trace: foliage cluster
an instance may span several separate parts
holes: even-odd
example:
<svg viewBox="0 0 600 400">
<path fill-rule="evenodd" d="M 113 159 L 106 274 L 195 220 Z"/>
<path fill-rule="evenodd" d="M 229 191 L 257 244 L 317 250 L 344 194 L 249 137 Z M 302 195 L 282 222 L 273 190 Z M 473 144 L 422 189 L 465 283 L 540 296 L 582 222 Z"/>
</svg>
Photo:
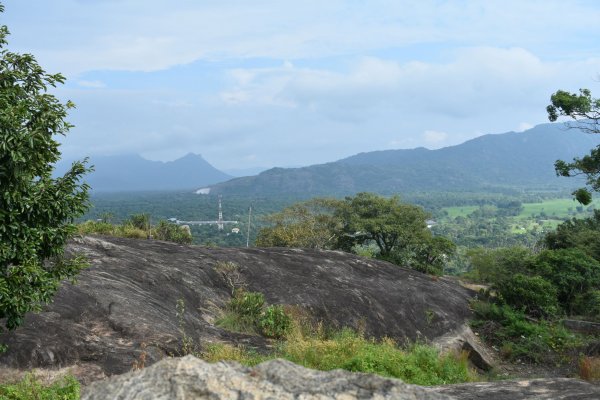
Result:
<svg viewBox="0 0 600 400">
<path fill-rule="evenodd" d="M 78 233 L 83 235 L 88 234 L 98 234 L 122 237 L 141 239 L 153 238 L 159 240 L 169 241 L 182 244 L 190 244 L 193 238 L 190 232 L 177 225 L 168 222 L 164 220 L 159 221 L 157 225 L 151 225 L 149 214 L 134 214 L 122 224 L 113 224 L 105 220 L 93 221 L 87 221 L 77 225 Z"/>
<path fill-rule="evenodd" d="M 553 363 L 560 362 L 561 355 L 578 346 L 582 343 L 582 338 L 565 329 L 562 325 L 545 320 L 534 321 L 527 317 L 524 312 L 518 311 L 507 305 L 499 305 L 482 301 L 477 301 L 472 304 L 475 314 L 475 318 L 471 323 L 475 330 L 479 332 L 484 339 L 498 349 L 504 357 L 513 361 L 518 360 L 539 363 Z"/>
<path fill-rule="evenodd" d="M 201 356 L 210 361 L 234 360 L 246 365 L 253 365 L 274 358 L 283 358 L 308 368 L 323 370 L 343 369 L 355 372 L 375 373 L 383 376 L 399 378 L 408 383 L 423 385 L 434 385 L 467 382 L 475 380 L 475 375 L 469 369 L 466 354 L 451 354 L 441 355 L 435 347 L 419 344 L 414 344 L 401 348 L 392 339 L 384 339 L 380 341 L 369 339 L 347 328 L 328 335 L 314 333 L 307 335 L 300 333 L 303 329 L 293 328 L 294 333 L 287 336 L 274 353 L 266 356 L 257 354 L 240 347 L 222 344 L 209 346 Z"/>
<path fill-rule="evenodd" d="M 559 90 L 551 96 L 551 104 L 547 106 L 548 117 L 550 121 L 555 121 L 562 116 L 569 117 L 577 122 L 570 127 L 576 128 L 588 133 L 595 134 L 600 134 L 600 99 L 593 98 L 589 89 L 580 89 L 579 93 L 571 93 L 563 90 Z M 578 201 L 585 205 L 589 204 L 592 199 L 591 191 L 600 191 L 600 145 L 591 150 L 589 154 L 579 158 L 575 158 L 571 163 L 561 160 L 557 160 L 555 164 L 555 168 L 557 175 L 567 177 L 579 175 L 584 175 L 586 178 L 587 187 L 578 189 L 572 193 Z"/>
<path fill-rule="evenodd" d="M 600 262 L 591 257 L 579 248 L 557 249 L 548 249 L 535 254 L 528 249 L 515 247 L 500 249 L 478 249 L 470 252 L 474 272 L 470 277 L 477 277 L 481 282 L 489 283 L 498 296 L 499 300 L 534 317 L 549 317 L 561 313 L 583 315 L 593 318 L 598 318 L 597 293 L 600 289 Z"/>
<path fill-rule="evenodd" d="M 427 227 L 426 221 L 429 216 L 421 207 L 403 203 L 395 196 L 388 198 L 369 193 L 360 193 L 355 196 L 348 196 L 344 200 L 330 199 L 315 199 L 302 203 L 298 203 L 268 217 L 273 226 L 261 229 L 255 243 L 259 246 L 301 247 L 336 249 L 361 252 L 370 246 L 376 246 L 375 257 L 387 260 L 400 265 L 409 266 L 425 273 L 441 274 L 447 257 L 455 251 L 455 246 L 451 241 L 443 237 L 433 236 Z"/>
<path fill-rule="evenodd" d="M 0 385 L 0 398 L 8 400 L 78 400 L 80 397 L 80 384 L 74 377 L 68 376 L 48 386 L 43 385 L 34 375 L 28 374 L 20 381 L 16 383 Z"/>
<path fill-rule="evenodd" d="M 227 305 L 227 311 L 220 319 L 216 321 L 216 325 L 232 331 L 248 333 L 257 333 L 270 338 L 283 338 L 288 331 L 291 325 L 291 318 L 286 312 L 283 306 L 279 305 L 272 305 L 266 306 L 263 293 L 257 292 L 250 292 L 243 289 L 237 289 L 232 298 Z"/>
<path fill-rule="evenodd" d="M 60 159 L 59 143 L 54 137 L 66 134 L 72 126 L 65 120 L 68 109 L 75 107 L 69 100 L 64 104 L 47 91 L 66 81 L 62 75 L 46 73 L 31 54 L 15 54 L 6 49 L 8 32 L 7 26 L 0 26 L 0 276 L 0 317 L 6 329 L 14 329 L 22 323 L 25 314 L 30 311 L 39 310 L 42 304 L 49 302 L 62 280 L 71 279 L 86 265 L 82 258 L 75 257 L 68 259 L 64 257 L 64 245 L 74 231 L 72 221 L 87 209 L 88 187 L 79 181 L 88 170 L 84 162 L 75 162 L 62 177 L 52 178 L 53 165 Z M 4 10 L 0 4 L 0 14 Z"/>
</svg>

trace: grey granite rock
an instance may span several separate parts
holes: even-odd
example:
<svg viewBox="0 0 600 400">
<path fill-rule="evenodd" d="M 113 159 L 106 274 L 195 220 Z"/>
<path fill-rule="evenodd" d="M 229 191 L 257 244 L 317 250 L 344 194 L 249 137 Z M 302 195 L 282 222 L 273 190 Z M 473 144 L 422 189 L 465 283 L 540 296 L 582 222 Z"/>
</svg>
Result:
<svg viewBox="0 0 600 400">
<path fill-rule="evenodd" d="M 155 241 L 94 236 L 82 238 L 70 243 L 68 251 L 86 254 L 92 265 L 80 274 L 76 285 L 64 283 L 52 302 L 41 313 L 28 315 L 23 326 L 2 336 L 2 342 L 9 345 L 9 350 L 0 356 L 0 366 L 25 369 L 38 367 L 52 369 L 84 364 L 98 366 L 106 376 L 128 372 L 135 361 L 145 354 L 145 364 L 150 365 L 171 354 L 177 355 L 181 345 L 181 334 L 176 313 L 176 303 L 181 298 L 185 304 L 185 331 L 198 347 L 213 342 L 226 342 L 246 345 L 266 352 L 271 344 L 262 337 L 228 332 L 215 326 L 214 322 L 231 297 L 231 289 L 214 267 L 220 261 L 237 263 L 242 281 L 248 290 L 263 292 L 269 304 L 297 305 L 317 319 L 336 327 L 364 327 L 366 335 L 379 338 L 388 336 L 402 343 L 407 339 L 432 340 L 462 326 L 470 315 L 469 302 L 471 294 L 457 284 L 440 280 L 406 268 L 341 252 L 279 248 L 208 248 Z M 77 376 L 87 381 L 97 378 L 93 377 Z"/>
<path fill-rule="evenodd" d="M 600 399 L 600 386 L 576 379 L 562 378 L 546 378 L 542 379 L 514 380 L 491 382 L 485 382 L 451 385 L 433 387 L 429 389 L 439 393 L 447 394 L 455 397 L 459 399 L 470 400 L 482 399 L 493 400 L 522 400 L 527 399 L 550 400 L 596 400 Z"/>
<path fill-rule="evenodd" d="M 253 368 L 244 367 L 236 363 L 220 363 L 210 364 L 191 356 L 177 359 L 166 359 L 148 368 L 94 383 L 83 389 L 81 400 L 99 400 L 103 399 L 124 400 L 137 400 L 154 399 L 158 400 L 227 399 L 282 399 L 324 400 L 329 399 L 347 400 L 356 399 L 395 399 L 404 400 L 427 399 L 452 399 L 449 396 L 432 392 L 418 386 L 405 384 L 399 380 L 382 378 L 374 375 L 355 373 L 339 370 L 326 372 L 307 369 L 283 360 L 268 361 Z"/>
</svg>

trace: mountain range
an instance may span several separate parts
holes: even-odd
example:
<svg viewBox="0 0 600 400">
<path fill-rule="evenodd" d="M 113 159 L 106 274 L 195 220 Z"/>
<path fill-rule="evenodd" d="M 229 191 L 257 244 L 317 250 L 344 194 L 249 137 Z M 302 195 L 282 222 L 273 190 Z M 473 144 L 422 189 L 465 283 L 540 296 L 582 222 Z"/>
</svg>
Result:
<svg viewBox="0 0 600 400">
<path fill-rule="evenodd" d="M 148 191 L 192 189 L 225 181 L 233 177 L 215 168 L 199 155 L 190 153 L 185 156 L 176 160 L 167 162 L 147 160 L 138 155 L 100 156 L 91 156 L 89 163 L 95 170 L 87 175 L 84 180 L 91 186 L 92 190 L 101 192 L 112 191 Z M 69 166 L 70 162 L 60 162 L 56 168 L 57 175 L 65 172 Z"/>
<path fill-rule="evenodd" d="M 600 135 L 590 135 L 574 129 L 568 129 L 562 124 L 542 124 L 526 131 L 484 135 L 457 145 L 434 150 L 423 148 L 377 151 L 361 153 L 333 162 L 297 168 L 272 168 L 257 175 L 236 178 L 213 167 L 199 155 L 191 153 L 177 160 L 165 162 L 147 160 L 138 155 L 92 156 L 90 162 L 95 170 L 84 178 L 94 191 L 135 191 L 194 190 L 205 188 L 202 193 L 248 196 L 284 196 L 301 197 L 346 195 L 364 191 L 386 194 L 410 192 L 457 191 L 490 191 L 511 188 L 555 190 L 576 187 L 582 184 L 582 179 L 556 177 L 553 165 L 557 159 L 569 160 L 588 153 L 591 148 L 600 145 Z M 70 163 L 62 161 L 56 167 L 57 174 L 64 173 Z"/>
<path fill-rule="evenodd" d="M 298 168 L 274 168 L 263 172 L 256 176 L 238 178 L 210 186 L 210 193 L 258 196 L 288 195 L 306 197 L 318 195 L 344 195 L 364 191 L 369 191 L 384 194 L 421 191 L 482 191 L 506 188 L 541 189 L 561 189 L 575 187 L 582 183 L 581 179 L 556 177 L 553 163 L 558 159 L 570 160 L 574 157 L 587 154 L 591 148 L 600 144 L 600 136 L 589 135 L 574 129 L 568 129 L 562 124 L 542 124 L 526 131 L 484 135 L 455 146 L 431 150 L 422 147 L 408 150 L 390 150 L 362 153 L 330 163 Z"/>
</svg>

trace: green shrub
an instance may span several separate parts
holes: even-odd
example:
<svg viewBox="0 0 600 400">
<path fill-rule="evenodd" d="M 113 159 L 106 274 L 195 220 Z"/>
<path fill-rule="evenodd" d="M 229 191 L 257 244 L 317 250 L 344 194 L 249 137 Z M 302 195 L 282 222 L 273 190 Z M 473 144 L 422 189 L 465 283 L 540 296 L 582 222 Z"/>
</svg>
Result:
<svg viewBox="0 0 600 400">
<path fill-rule="evenodd" d="M 227 306 L 229 310 L 238 314 L 252 321 L 258 321 L 261 315 L 265 301 L 263 293 L 257 292 L 249 292 L 242 290 L 237 290 L 233 298 L 229 302 Z"/>
<path fill-rule="evenodd" d="M 466 382 L 474 380 L 475 376 L 469 369 L 466 354 L 457 355 L 453 354 L 442 355 L 436 348 L 420 344 L 411 345 L 403 349 L 398 347 L 392 339 L 385 339 L 378 341 L 367 339 L 350 329 L 344 329 L 327 338 L 317 334 L 306 336 L 299 333 L 302 329 L 294 326 L 293 333 L 287 337 L 276 352 L 267 356 L 249 352 L 242 348 L 225 345 L 208 346 L 203 356 L 206 360 L 217 361 L 224 359 L 234 360 L 246 365 L 254 365 L 267 359 L 283 358 L 311 369 L 325 370 L 342 369 L 356 372 L 375 373 L 383 376 L 399 378 L 408 383 L 424 385 L 434 385 Z"/>
<path fill-rule="evenodd" d="M 28 374 L 19 382 L 12 384 L 4 384 L 0 385 L 0 399 L 13 400 L 78 400 L 80 397 L 80 384 L 74 377 L 68 376 L 48 386 L 42 385 L 32 374 Z"/>
<path fill-rule="evenodd" d="M 557 250 L 546 250 L 542 252 L 536 257 L 532 267 L 536 272 L 547 280 L 553 283 L 557 290 L 558 302 L 568 314 L 573 314 L 575 305 L 574 301 L 577 296 L 600 287 L 600 263 L 579 249 L 559 249 Z"/>
<path fill-rule="evenodd" d="M 581 294 L 577 295 L 574 300 L 573 305 L 575 313 L 579 315 L 583 315 L 589 318 L 596 320 L 600 320 L 600 290 L 591 290 Z"/>
<path fill-rule="evenodd" d="M 529 276 L 518 273 L 506 279 L 495 285 L 497 292 L 507 304 L 530 315 L 539 316 L 546 316 L 555 314 L 557 311 L 557 291 L 553 284 L 538 276 Z"/>
<path fill-rule="evenodd" d="M 147 239 L 148 235 L 147 231 L 138 228 L 132 225 L 126 224 L 118 226 L 116 236 L 128 238 L 141 239 Z"/>
<path fill-rule="evenodd" d="M 149 214 L 143 213 L 139 214 L 137 214 L 131 215 L 127 221 L 124 223 L 134 227 L 141 230 L 147 231 L 151 228 L 150 222 L 150 218 Z"/>
<path fill-rule="evenodd" d="M 115 229 L 116 229 L 115 225 L 106 222 L 98 221 L 93 221 L 89 220 L 81 224 L 77 225 L 78 233 L 82 235 L 91 234 L 97 234 L 110 235 L 114 234 Z"/>
<path fill-rule="evenodd" d="M 498 305 L 486 302 L 476 301 L 471 305 L 475 313 L 475 318 L 471 323 L 486 341 L 500 349 L 504 357 L 511 360 L 520 359 L 536 363 L 551 362 L 560 362 L 562 353 L 581 344 L 580 337 L 568 331 L 560 324 L 545 320 L 535 321 L 529 320 L 523 312 L 514 310 L 509 305 Z"/>
<path fill-rule="evenodd" d="M 191 235 L 181 227 L 177 225 L 168 222 L 162 219 L 155 228 L 154 231 L 155 238 L 159 240 L 169 241 L 182 244 L 191 244 L 193 239 Z"/>
<path fill-rule="evenodd" d="M 271 305 L 264 310 L 258 322 L 261 331 L 266 337 L 279 338 L 284 337 L 290 328 L 291 324 L 291 318 L 285 311 L 284 307 L 280 305 Z"/>
<path fill-rule="evenodd" d="M 259 335 L 259 331 L 254 321 L 236 312 L 226 311 L 215 321 L 215 325 L 221 328 L 229 331 L 254 335 Z"/>
</svg>

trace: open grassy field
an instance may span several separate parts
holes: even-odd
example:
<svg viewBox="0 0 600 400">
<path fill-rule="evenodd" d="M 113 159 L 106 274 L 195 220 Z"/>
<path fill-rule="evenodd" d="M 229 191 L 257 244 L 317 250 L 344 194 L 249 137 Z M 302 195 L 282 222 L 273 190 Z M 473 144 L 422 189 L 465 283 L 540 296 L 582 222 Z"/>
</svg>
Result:
<svg viewBox="0 0 600 400">
<path fill-rule="evenodd" d="M 579 216 L 584 217 L 590 215 L 587 211 L 588 207 L 598 207 L 599 202 L 595 201 L 589 206 L 582 206 L 577 202 L 570 198 L 563 198 L 561 199 L 551 199 L 536 203 L 524 203 L 522 212 L 514 218 L 518 220 L 523 220 L 537 216 L 543 213 L 550 219 L 562 219 L 574 216 Z M 478 206 L 458 206 L 454 207 L 447 207 L 443 209 L 447 212 L 449 218 L 454 218 L 458 216 L 467 216 L 480 207 Z M 578 213 L 578 207 L 581 207 L 582 211 Z"/>
<path fill-rule="evenodd" d="M 543 213 L 550 217 L 561 218 L 575 216 L 573 213 L 583 216 L 587 216 L 586 209 L 590 206 L 582 206 L 576 201 L 572 199 L 552 199 L 539 203 L 533 203 L 523 204 L 523 210 L 519 216 L 519 218 L 526 218 Z M 584 212 L 577 212 L 579 206 Z M 594 207 L 598 202 L 593 202 L 591 206 Z"/>
<path fill-rule="evenodd" d="M 443 208 L 447 213 L 448 211 L 448 217 L 453 218 L 460 216 L 466 217 L 466 216 L 470 214 L 474 211 L 480 207 L 478 206 L 458 206 L 454 207 L 449 207 Z"/>
</svg>

